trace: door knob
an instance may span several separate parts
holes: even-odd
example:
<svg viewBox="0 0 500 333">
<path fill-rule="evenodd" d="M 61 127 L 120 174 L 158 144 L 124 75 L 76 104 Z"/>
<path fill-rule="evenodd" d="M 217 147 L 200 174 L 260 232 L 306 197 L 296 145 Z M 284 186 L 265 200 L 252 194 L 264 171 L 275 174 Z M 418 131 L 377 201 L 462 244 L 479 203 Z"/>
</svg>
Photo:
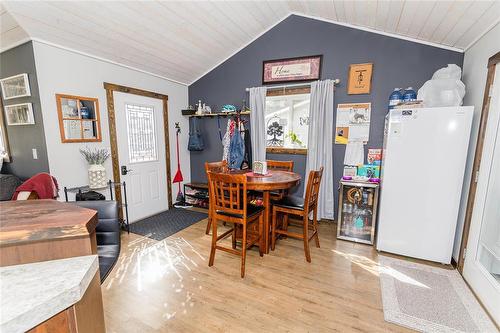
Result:
<svg viewBox="0 0 500 333">
<path fill-rule="evenodd" d="M 122 167 L 121 165 L 121 174 L 123 175 L 127 175 L 129 171 L 130 172 L 132 171 L 132 169 L 127 169 L 127 166 L 123 165 Z"/>
</svg>

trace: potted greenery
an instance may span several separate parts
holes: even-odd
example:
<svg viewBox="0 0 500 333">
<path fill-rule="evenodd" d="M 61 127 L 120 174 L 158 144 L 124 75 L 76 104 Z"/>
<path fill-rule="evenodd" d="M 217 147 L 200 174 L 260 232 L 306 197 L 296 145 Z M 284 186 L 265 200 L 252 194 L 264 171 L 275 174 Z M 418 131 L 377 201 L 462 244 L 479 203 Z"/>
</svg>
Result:
<svg viewBox="0 0 500 333">
<path fill-rule="evenodd" d="M 105 161 L 109 158 L 110 154 L 108 150 L 103 148 L 102 149 L 96 148 L 92 150 L 87 147 L 83 149 L 80 149 L 80 153 L 84 156 L 89 165 L 88 171 L 89 181 L 89 187 L 92 189 L 97 189 L 106 187 L 107 185 L 106 169 L 103 165 Z"/>
<path fill-rule="evenodd" d="M 293 131 L 289 131 L 289 132 L 286 136 L 286 138 L 289 138 L 293 146 L 297 148 L 303 148 L 305 147 L 304 143 L 300 140 L 298 135 L 294 132 Z"/>
</svg>

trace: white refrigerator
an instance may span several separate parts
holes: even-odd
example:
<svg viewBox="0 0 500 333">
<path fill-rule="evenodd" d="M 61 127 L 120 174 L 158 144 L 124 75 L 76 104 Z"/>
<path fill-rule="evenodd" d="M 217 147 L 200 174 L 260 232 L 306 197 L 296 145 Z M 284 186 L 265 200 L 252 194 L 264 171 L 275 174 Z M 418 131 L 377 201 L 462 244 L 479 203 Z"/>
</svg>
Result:
<svg viewBox="0 0 500 333">
<path fill-rule="evenodd" d="M 447 264 L 451 262 L 452 253 L 464 175 L 474 107 L 440 107 L 434 108 L 397 109 L 390 111 L 386 118 L 381 180 L 381 187 L 376 250 Z"/>
</svg>

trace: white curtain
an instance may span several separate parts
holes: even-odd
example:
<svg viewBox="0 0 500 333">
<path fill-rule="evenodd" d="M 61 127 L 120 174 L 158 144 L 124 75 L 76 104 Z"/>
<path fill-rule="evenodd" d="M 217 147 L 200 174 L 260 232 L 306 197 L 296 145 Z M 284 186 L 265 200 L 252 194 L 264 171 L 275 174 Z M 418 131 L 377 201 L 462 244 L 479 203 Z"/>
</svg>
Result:
<svg viewBox="0 0 500 333">
<path fill-rule="evenodd" d="M 265 87 L 255 87 L 250 89 L 249 94 L 249 105 L 251 110 L 250 123 L 251 127 L 250 132 L 252 147 L 252 161 L 266 161 L 266 140 L 265 117 L 265 107 L 267 88 Z"/>
<path fill-rule="evenodd" d="M 324 169 L 320 189 L 318 203 L 318 218 L 334 219 L 333 165 L 333 147 L 334 99 L 334 80 L 325 80 L 323 81 L 316 81 L 311 84 L 310 113 L 309 131 L 308 138 L 308 150 L 306 167 L 305 182 L 307 180 L 310 170 L 319 170 L 322 165 Z"/>
</svg>

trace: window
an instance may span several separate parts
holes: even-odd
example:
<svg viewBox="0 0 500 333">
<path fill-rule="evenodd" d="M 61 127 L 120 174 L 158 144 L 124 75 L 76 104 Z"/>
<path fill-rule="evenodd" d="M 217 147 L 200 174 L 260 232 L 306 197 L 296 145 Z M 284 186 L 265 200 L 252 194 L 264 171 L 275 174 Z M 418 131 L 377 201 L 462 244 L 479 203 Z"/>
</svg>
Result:
<svg viewBox="0 0 500 333">
<path fill-rule="evenodd" d="M 130 163 L 146 162 L 158 160 L 155 130 L 154 108 L 149 106 L 126 104 L 127 123 L 129 158 Z"/>
<path fill-rule="evenodd" d="M 296 89 L 293 93 L 285 94 L 276 93 L 271 90 L 266 98 L 266 111 L 265 118 L 267 151 L 279 153 L 292 153 L 305 154 L 307 147 L 309 120 L 310 97 L 309 88 L 300 90 Z"/>
</svg>

